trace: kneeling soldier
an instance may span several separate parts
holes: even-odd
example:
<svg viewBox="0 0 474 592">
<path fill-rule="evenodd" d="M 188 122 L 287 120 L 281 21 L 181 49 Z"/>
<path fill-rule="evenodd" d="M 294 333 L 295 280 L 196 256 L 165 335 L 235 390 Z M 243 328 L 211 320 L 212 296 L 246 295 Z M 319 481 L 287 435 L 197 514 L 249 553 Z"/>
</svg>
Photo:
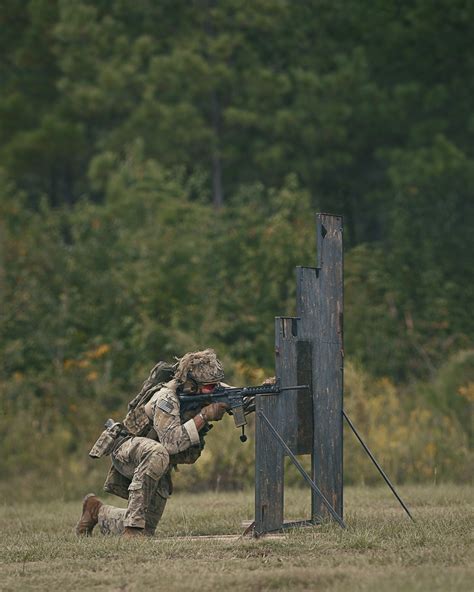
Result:
<svg viewBox="0 0 474 592">
<path fill-rule="evenodd" d="M 133 408 L 133 421 L 128 420 L 131 410 L 120 427 L 126 426 L 118 431 L 111 448 L 112 466 L 103 489 L 128 500 L 128 507 L 123 509 L 103 504 L 95 494 L 89 494 L 84 498 L 82 515 L 76 527 L 77 535 L 91 535 L 96 523 L 103 534 L 121 534 L 125 536 L 146 535 L 152 536 L 163 513 L 167 499 L 172 492 L 171 473 L 172 467 L 182 463 L 194 463 L 200 456 L 204 443 L 203 434 L 209 429 L 208 422 L 221 420 L 228 408 L 224 403 L 215 403 L 205 406 L 194 417 L 184 418 L 180 412 L 179 393 L 193 394 L 210 393 L 224 378 L 223 366 L 212 349 L 185 354 L 175 366 L 173 378 L 164 384 L 155 385 L 146 391 L 153 396 L 145 398 L 146 403 Z"/>
</svg>

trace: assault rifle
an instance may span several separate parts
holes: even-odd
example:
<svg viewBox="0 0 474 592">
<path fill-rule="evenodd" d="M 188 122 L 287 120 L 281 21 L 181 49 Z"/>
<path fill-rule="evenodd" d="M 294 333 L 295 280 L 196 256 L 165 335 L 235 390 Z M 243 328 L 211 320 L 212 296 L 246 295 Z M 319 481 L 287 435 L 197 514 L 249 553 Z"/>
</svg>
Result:
<svg viewBox="0 0 474 592">
<path fill-rule="evenodd" d="M 231 387 L 217 386 L 211 393 L 201 394 L 179 394 L 180 407 L 182 413 L 194 412 L 198 413 L 203 406 L 213 403 L 224 403 L 229 406 L 228 413 L 234 417 L 235 427 L 243 429 L 239 440 L 243 442 L 247 441 L 247 436 L 245 435 L 246 415 L 255 411 L 255 396 L 280 394 L 281 392 L 288 391 L 308 389 L 308 385 L 281 387 L 277 383 L 267 385 L 243 387 Z"/>
</svg>

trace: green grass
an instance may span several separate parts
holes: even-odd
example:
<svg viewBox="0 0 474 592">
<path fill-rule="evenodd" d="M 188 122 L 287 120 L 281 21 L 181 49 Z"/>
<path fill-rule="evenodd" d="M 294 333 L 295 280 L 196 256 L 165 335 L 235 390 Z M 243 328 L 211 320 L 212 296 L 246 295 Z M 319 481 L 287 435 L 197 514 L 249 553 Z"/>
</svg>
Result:
<svg viewBox="0 0 474 592">
<path fill-rule="evenodd" d="M 118 591 L 223 589 L 244 591 L 284 590 L 363 591 L 472 591 L 474 578 L 472 540 L 474 509 L 472 490 L 465 486 L 401 487 L 401 492 L 418 522 L 412 525 L 387 489 L 347 488 L 345 494 L 347 531 L 331 524 L 291 531 L 281 538 L 268 540 L 185 540 L 186 535 L 240 533 L 242 520 L 253 518 L 253 493 L 176 494 L 169 502 L 155 539 L 125 540 L 119 537 L 103 537 L 97 532 L 89 539 L 77 539 L 72 530 L 80 512 L 81 502 L 5 505 L 0 507 L 1 544 L 0 557 L 0 591 L 55 590 L 114 590 Z M 302 518 L 309 514 L 309 493 L 291 489 L 286 503 L 288 518 Z"/>
</svg>

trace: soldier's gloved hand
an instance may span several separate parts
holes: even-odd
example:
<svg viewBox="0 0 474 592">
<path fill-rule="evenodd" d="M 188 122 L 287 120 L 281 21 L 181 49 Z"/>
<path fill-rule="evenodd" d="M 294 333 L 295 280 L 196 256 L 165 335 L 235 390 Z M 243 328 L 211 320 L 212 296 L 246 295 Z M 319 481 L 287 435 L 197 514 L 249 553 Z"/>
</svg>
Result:
<svg viewBox="0 0 474 592">
<path fill-rule="evenodd" d="M 206 421 L 220 421 L 225 413 L 229 408 L 225 403 L 213 403 L 206 406 L 201 409 L 201 413 Z"/>
</svg>

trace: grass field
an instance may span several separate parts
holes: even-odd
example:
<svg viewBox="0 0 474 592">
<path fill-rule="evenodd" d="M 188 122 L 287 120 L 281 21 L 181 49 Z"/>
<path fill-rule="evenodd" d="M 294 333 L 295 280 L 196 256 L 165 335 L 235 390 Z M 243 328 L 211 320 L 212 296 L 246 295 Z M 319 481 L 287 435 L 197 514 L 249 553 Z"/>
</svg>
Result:
<svg viewBox="0 0 474 592">
<path fill-rule="evenodd" d="M 125 540 L 119 537 L 102 537 L 98 531 L 89 539 L 77 539 L 72 530 L 80 512 L 81 502 L 4 505 L 0 508 L 1 543 L 0 560 L 0 591 L 56 590 L 114 590 L 122 592 L 144 590 L 252 590 L 385 591 L 472 591 L 474 587 L 474 562 L 472 550 L 474 507 L 472 488 L 459 486 L 401 487 L 401 492 L 417 520 L 413 525 L 387 489 L 345 488 L 345 518 L 349 528 L 345 532 L 333 523 L 289 532 L 280 538 L 268 540 L 191 540 L 188 535 L 241 533 L 241 521 L 253 518 L 253 493 L 176 494 L 169 502 L 155 539 Z M 287 518 L 300 518 L 309 515 L 309 496 L 306 491 L 292 490 L 287 495 Z"/>
</svg>

